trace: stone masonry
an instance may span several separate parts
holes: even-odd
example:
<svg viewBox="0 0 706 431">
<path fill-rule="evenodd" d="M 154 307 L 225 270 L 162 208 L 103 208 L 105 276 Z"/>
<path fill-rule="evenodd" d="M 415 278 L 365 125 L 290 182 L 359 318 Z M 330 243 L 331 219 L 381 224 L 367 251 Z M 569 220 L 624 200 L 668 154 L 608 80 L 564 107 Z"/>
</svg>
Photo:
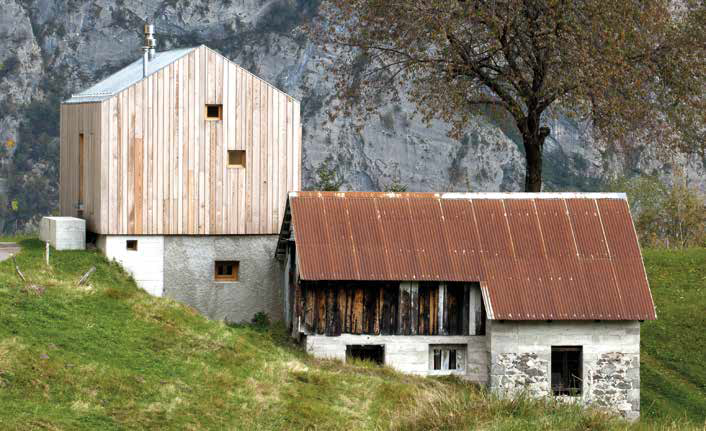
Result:
<svg viewBox="0 0 706 431">
<path fill-rule="evenodd" d="M 583 351 L 583 391 L 578 401 L 617 412 L 631 420 L 639 418 L 640 385 L 639 368 L 640 324 L 636 321 L 615 321 L 595 322 L 591 321 L 517 322 L 489 321 L 488 340 L 491 366 L 489 380 L 491 389 L 499 394 L 516 395 L 523 392 L 533 396 L 551 396 L 551 346 L 581 346 Z"/>
</svg>

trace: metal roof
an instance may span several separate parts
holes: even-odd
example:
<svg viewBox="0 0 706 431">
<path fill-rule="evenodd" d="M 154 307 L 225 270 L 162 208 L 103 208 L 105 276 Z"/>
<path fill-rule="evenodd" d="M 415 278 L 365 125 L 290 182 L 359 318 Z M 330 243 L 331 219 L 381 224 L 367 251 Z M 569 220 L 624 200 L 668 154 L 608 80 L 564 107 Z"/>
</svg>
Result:
<svg viewBox="0 0 706 431">
<path fill-rule="evenodd" d="M 111 75 L 89 88 L 77 94 L 72 95 L 69 99 L 63 102 L 69 104 L 78 103 L 99 102 L 107 99 L 145 78 L 143 75 L 143 60 L 141 56 L 139 59 L 115 73 Z M 146 75 L 148 76 L 167 66 L 197 48 L 195 46 L 190 48 L 177 49 L 161 52 L 157 52 L 152 60 L 147 63 Z"/>
<path fill-rule="evenodd" d="M 513 320 L 649 320 L 656 316 L 637 239 L 625 194 L 588 193 L 516 193 L 502 194 L 468 193 L 464 194 L 323 192 L 292 192 L 289 199 L 301 279 L 307 280 L 427 280 L 480 282 L 489 318 Z"/>
</svg>

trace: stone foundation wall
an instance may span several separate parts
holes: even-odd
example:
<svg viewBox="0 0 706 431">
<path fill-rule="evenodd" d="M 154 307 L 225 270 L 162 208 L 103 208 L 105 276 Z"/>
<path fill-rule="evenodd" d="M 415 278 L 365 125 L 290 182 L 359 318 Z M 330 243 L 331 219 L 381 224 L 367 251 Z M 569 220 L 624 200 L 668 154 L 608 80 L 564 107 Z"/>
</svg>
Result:
<svg viewBox="0 0 706 431">
<path fill-rule="evenodd" d="M 488 340 L 491 359 L 491 367 L 489 379 L 491 389 L 501 394 L 514 395 L 524 391 L 532 396 L 551 396 L 551 346 L 581 346 L 583 359 L 583 377 L 582 393 L 578 401 L 615 411 L 632 420 L 639 418 L 640 385 L 639 366 L 640 324 L 636 321 L 591 322 L 569 322 L 565 321 L 543 322 L 510 322 L 488 321 Z"/>
</svg>

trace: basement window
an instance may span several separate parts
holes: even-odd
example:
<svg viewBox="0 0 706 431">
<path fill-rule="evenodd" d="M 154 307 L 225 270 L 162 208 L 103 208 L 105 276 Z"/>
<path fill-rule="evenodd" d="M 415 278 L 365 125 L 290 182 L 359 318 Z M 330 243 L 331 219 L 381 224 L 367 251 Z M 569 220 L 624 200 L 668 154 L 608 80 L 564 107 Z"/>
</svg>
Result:
<svg viewBox="0 0 706 431">
<path fill-rule="evenodd" d="M 215 261 L 215 280 L 218 281 L 229 282 L 238 281 L 239 277 L 239 261 Z"/>
<path fill-rule="evenodd" d="M 435 371 L 461 371 L 464 369 L 465 361 L 465 353 L 467 349 L 467 345 L 430 345 L 430 368 Z"/>
<path fill-rule="evenodd" d="M 246 154 L 245 150 L 228 150 L 228 168 L 245 168 L 246 162 Z"/>
<path fill-rule="evenodd" d="M 136 240 L 126 240 L 126 249 L 130 251 L 137 251 L 138 249 L 138 241 Z"/>
<path fill-rule="evenodd" d="M 210 104 L 206 106 L 206 120 L 216 121 L 223 119 L 222 110 L 222 104 Z"/>
<path fill-rule="evenodd" d="M 353 359 L 371 361 L 380 365 L 384 364 L 384 345 L 346 345 L 346 359 Z"/>
<path fill-rule="evenodd" d="M 552 346 L 551 351 L 551 377 L 552 391 L 555 396 L 559 395 L 578 396 L 582 394 L 582 346 Z"/>
</svg>

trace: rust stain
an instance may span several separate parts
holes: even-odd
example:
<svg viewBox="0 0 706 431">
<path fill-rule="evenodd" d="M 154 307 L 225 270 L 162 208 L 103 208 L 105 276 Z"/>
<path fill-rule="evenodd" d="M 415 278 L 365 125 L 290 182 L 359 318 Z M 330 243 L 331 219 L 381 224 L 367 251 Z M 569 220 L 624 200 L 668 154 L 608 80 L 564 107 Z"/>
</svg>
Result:
<svg viewBox="0 0 706 431">
<path fill-rule="evenodd" d="M 480 282 L 490 318 L 501 320 L 651 320 L 656 317 L 637 239 L 626 200 L 619 196 L 583 196 L 575 194 L 522 197 L 491 197 L 471 194 L 449 197 L 432 193 L 298 192 L 290 196 L 290 205 L 300 265 L 300 275 L 303 280 L 399 280 Z"/>
</svg>

